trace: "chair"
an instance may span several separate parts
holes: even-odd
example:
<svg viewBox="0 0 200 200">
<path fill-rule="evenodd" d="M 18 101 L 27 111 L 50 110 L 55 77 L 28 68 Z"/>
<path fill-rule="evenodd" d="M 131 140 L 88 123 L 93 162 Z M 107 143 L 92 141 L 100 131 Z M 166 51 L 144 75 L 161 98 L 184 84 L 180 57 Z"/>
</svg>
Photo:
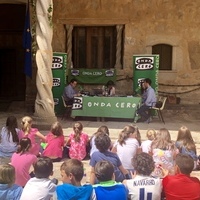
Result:
<svg viewBox="0 0 200 200">
<path fill-rule="evenodd" d="M 165 124 L 165 122 L 162 114 L 162 110 L 164 109 L 167 98 L 168 97 L 159 96 L 161 97 L 159 97 L 157 102 L 161 103 L 161 106 L 160 107 L 156 107 L 156 106 L 150 108 L 150 110 L 151 114 L 153 113 L 151 111 L 154 111 L 152 110 L 156 111 L 158 116 L 161 121 Z"/>
<path fill-rule="evenodd" d="M 65 110 L 61 119 L 63 120 L 65 117 L 69 117 L 71 114 L 72 105 L 67 105 L 65 101 L 63 96 L 60 97 L 62 97 L 63 105 L 65 108 Z"/>
</svg>

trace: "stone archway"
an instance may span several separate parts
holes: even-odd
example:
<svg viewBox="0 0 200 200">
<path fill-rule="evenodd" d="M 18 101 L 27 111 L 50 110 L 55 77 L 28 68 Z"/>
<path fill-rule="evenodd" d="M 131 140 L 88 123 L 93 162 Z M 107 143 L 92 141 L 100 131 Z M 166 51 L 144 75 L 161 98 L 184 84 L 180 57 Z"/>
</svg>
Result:
<svg viewBox="0 0 200 200">
<path fill-rule="evenodd" d="M 35 103 L 35 110 L 34 117 L 37 124 L 45 123 L 50 124 L 57 120 L 54 110 L 54 104 L 52 92 L 51 90 L 52 86 L 52 74 L 51 70 L 52 62 L 52 55 L 53 55 L 51 43 L 52 41 L 53 30 L 51 24 L 52 17 L 53 11 L 53 0 L 33 0 L 36 5 L 36 14 L 37 18 L 36 29 L 36 39 L 38 47 L 36 54 L 36 62 L 37 70 L 33 69 L 33 74 L 35 71 L 34 77 L 36 75 L 36 81 L 33 76 L 32 82 L 27 78 L 26 82 L 28 82 L 26 93 L 26 99 L 27 97 L 27 93 L 31 94 L 29 98 L 35 96 L 29 92 L 34 88 L 34 83 L 36 83 L 37 91 L 36 99 L 34 99 Z M 0 0 L 0 4 L 25 4 L 29 1 L 25 0 Z"/>
</svg>

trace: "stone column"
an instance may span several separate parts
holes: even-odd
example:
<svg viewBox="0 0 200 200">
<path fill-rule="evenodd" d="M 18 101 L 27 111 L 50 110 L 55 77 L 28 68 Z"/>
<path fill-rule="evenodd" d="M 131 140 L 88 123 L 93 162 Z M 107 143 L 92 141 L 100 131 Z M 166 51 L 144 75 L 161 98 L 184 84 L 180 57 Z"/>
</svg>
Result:
<svg viewBox="0 0 200 200">
<path fill-rule="evenodd" d="M 52 91 L 53 79 L 51 68 L 52 64 L 52 57 L 53 55 L 51 42 L 52 42 L 53 31 L 52 24 L 53 4 L 53 0 L 37 0 L 36 5 L 36 14 L 37 18 L 36 31 L 36 39 L 38 47 L 36 54 L 36 61 L 37 69 L 36 78 L 37 94 L 35 102 L 35 107 L 34 120 L 36 124 L 45 125 L 50 125 L 57 120 L 54 111 L 54 104 Z"/>
<path fill-rule="evenodd" d="M 121 53 L 122 45 L 121 47 L 122 39 L 122 33 L 123 25 L 118 25 L 116 26 L 117 32 L 117 37 L 116 52 L 116 60 L 115 69 L 122 69 L 121 58 Z"/>
<path fill-rule="evenodd" d="M 70 68 L 73 68 L 72 57 L 72 35 L 73 25 L 67 25 L 65 26 L 67 33 L 67 54 L 68 64 Z"/>
</svg>

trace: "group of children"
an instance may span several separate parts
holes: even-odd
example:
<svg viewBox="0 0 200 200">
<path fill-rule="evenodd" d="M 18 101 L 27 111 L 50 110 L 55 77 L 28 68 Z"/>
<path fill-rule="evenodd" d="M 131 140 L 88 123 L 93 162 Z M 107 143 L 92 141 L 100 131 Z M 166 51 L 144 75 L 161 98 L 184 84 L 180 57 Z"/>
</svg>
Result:
<svg viewBox="0 0 200 200">
<path fill-rule="evenodd" d="M 56 199 L 60 200 L 69 199 L 94 199 L 101 200 L 114 199 L 119 200 L 132 199 L 200 199 L 200 180 L 189 175 L 198 165 L 198 160 L 195 143 L 192 137 L 190 130 L 184 126 L 179 129 L 176 142 L 172 141 L 168 130 L 162 127 L 157 133 L 154 129 L 146 131 L 147 140 L 141 142 L 140 130 L 135 126 L 129 125 L 125 126 L 119 134 L 118 140 L 112 143 L 109 134 L 109 130 L 107 126 L 103 126 L 99 127 L 96 133 L 89 139 L 88 134 L 83 132 L 83 126 L 81 122 L 75 122 L 73 126 L 73 131 L 66 140 L 64 136 L 62 127 L 60 123 L 56 122 L 52 124 L 50 132 L 44 137 L 37 129 L 32 127 L 32 118 L 28 116 L 22 117 L 22 128 L 18 130 L 17 123 L 17 119 L 11 115 L 6 122 L 6 126 L 2 128 L 0 146 L 0 157 L 11 157 L 11 164 L 4 164 L 0 165 L 0 199 Z M 81 183 L 84 173 L 84 169 L 82 160 L 90 154 L 90 183 L 82 186 Z M 58 162 L 63 160 L 60 169 L 61 177 L 63 184 L 57 186 L 57 181 L 49 178 L 53 173 L 53 162 Z M 69 148 L 69 154 L 64 156 L 65 148 Z M 181 185 L 180 189 L 176 189 L 176 185 Z M 70 158 L 62 160 L 67 155 Z M 32 165 L 34 170 L 30 173 Z M 42 142 L 42 149 L 40 144 Z"/>
</svg>

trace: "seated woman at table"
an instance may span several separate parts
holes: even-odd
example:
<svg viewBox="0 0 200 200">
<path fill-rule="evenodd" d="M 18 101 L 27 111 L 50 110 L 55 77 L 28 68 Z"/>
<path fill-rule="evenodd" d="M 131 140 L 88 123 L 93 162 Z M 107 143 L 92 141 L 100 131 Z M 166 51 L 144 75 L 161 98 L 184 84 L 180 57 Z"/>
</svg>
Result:
<svg viewBox="0 0 200 200">
<path fill-rule="evenodd" d="M 113 81 L 111 80 L 110 80 L 105 84 L 107 85 L 103 86 L 103 95 L 106 96 L 115 96 L 115 89 L 114 85 L 115 85 Z"/>
</svg>

